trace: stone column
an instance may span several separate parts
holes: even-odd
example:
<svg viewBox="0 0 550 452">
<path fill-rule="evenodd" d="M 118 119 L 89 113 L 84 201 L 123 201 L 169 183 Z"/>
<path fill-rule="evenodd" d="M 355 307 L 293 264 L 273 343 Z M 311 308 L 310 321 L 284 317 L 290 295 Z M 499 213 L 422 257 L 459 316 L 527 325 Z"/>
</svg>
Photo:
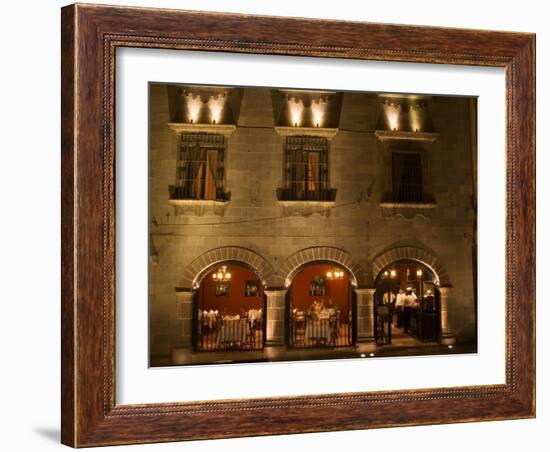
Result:
<svg viewBox="0 0 550 452">
<path fill-rule="evenodd" d="M 276 290 L 264 290 L 267 298 L 266 327 L 266 346 L 285 346 L 285 309 L 287 289 L 280 289 Z"/>
<path fill-rule="evenodd" d="M 374 296 L 375 288 L 355 288 L 357 311 L 357 342 L 370 342 L 374 341 Z"/>
<path fill-rule="evenodd" d="M 441 334 L 440 339 L 440 343 L 444 345 L 453 345 L 456 341 L 455 337 L 449 325 L 448 312 L 449 299 L 452 291 L 452 286 L 439 286 L 440 300 L 440 328 Z"/>
<path fill-rule="evenodd" d="M 176 331 L 174 345 L 176 347 L 192 347 L 192 328 L 193 306 L 193 300 L 194 292 L 190 290 L 188 291 L 176 291 L 176 298 L 177 302 L 176 307 Z"/>
</svg>

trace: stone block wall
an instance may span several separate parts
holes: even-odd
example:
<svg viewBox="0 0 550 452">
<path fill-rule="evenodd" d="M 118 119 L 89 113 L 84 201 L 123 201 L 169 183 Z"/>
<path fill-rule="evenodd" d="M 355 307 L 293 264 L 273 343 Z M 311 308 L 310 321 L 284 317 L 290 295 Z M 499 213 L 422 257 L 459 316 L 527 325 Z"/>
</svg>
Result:
<svg viewBox="0 0 550 452">
<path fill-rule="evenodd" d="M 474 223 L 473 192 L 468 99 L 456 97 L 432 97 L 428 105 L 432 129 L 440 135 L 429 148 L 429 182 L 437 207 L 430 209 L 427 216 L 417 215 L 410 219 L 388 215 L 380 205 L 384 188 L 383 147 L 374 133 L 380 122 L 382 106 L 378 95 L 361 93 L 343 93 L 339 131 L 329 144 L 329 185 L 337 190 L 336 205 L 322 214 L 290 214 L 278 203 L 276 191 L 283 183 L 283 138 L 275 130 L 270 90 L 245 88 L 235 131 L 227 141 L 225 185 L 232 198 L 221 210 L 201 209 L 177 213 L 169 201 L 168 186 L 175 183 L 179 136 L 168 126 L 178 90 L 161 85 L 150 85 L 150 200 L 151 230 L 151 249 L 155 256 L 150 265 L 150 339 L 152 355 L 169 355 L 178 335 L 176 288 L 188 283 L 185 276 L 186 269 L 199 257 L 211 250 L 224 247 L 243 247 L 257 254 L 277 273 L 278 281 L 284 283 L 283 264 L 293 254 L 310 247 L 332 247 L 346 251 L 367 276 L 359 285 L 373 284 L 369 272 L 376 257 L 390 248 L 412 246 L 427 250 L 444 266 L 453 287 L 449 305 L 449 323 L 459 342 L 475 338 L 475 320 L 472 257 Z"/>
</svg>

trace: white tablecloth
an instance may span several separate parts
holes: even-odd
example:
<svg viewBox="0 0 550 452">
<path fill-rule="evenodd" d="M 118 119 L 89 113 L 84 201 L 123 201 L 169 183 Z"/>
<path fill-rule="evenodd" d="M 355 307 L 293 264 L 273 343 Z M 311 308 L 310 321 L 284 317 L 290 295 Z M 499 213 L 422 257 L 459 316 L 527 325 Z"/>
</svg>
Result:
<svg viewBox="0 0 550 452">
<path fill-rule="evenodd" d="M 246 336 L 249 331 L 249 327 L 247 319 L 240 319 L 238 320 L 224 320 L 218 334 L 217 341 L 218 344 L 228 342 L 245 342 Z"/>
<path fill-rule="evenodd" d="M 305 335 L 306 339 L 324 339 L 327 341 L 331 341 L 331 327 L 329 319 L 322 319 L 318 320 L 308 321 L 306 324 Z"/>
</svg>

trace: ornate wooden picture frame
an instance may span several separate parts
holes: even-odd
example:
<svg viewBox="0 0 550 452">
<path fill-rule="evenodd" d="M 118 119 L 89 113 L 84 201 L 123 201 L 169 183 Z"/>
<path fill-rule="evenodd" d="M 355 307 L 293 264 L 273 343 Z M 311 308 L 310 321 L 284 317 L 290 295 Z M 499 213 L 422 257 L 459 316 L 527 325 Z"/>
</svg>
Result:
<svg viewBox="0 0 550 452">
<path fill-rule="evenodd" d="M 535 417 L 535 38 L 534 34 L 225 14 L 76 4 L 62 8 L 62 440 L 64 444 L 76 447 L 358 429 L 396 426 L 526 418 Z M 506 382 L 498 385 L 333 394 L 272 398 L 132 405 L 115 404 L 115 107 L 114 103 L 116 48 L 135 47 L 387 61 L 502 67 L 506 72 Z"/>
</svg>

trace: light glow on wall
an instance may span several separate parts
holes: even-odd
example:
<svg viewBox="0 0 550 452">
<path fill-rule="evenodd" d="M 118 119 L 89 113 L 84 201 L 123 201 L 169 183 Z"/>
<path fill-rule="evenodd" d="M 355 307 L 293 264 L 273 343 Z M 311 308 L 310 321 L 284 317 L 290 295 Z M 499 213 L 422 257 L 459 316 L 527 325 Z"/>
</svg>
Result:
<svg viewBox="0 0 550 452">
<path fill-rule="evenodd" d="M 211 115 L 211 119 L 214 124 L 220 122 L 221 117 L 223 109 L 225 104 L 226 98 L 225 94 L 221 94 L 223 95 L 211 96 L 208 101 L 208 106 L 210 110 Z"/>
<path fill-rule="evenodd" d="M 300 126 L 302 122 L 302 116 L 304 108 L 303 100 L 292 97 L 288 99 L 288 106 L 290 114 L 291 123 L 295 126 Z"/>
<path fill-rule="evenodd" d="M 190 94 L 186 94 L 186 101 L 188 112 L 189 121 L 193 123 L 193 122 L 197 122 L 203 104 L 200 96 L 189 93 Z"/>
<path fill-rule="evenodd" d="M 316 127 L 323 127 L 323 120 L 327 106 L 327 102 L 324 98 L 320 98 L 312 102 L 311 106 L 311 110 L 314 124 L 312 124 Z"/>
<path fill-rule="evenodd" d="M 420 116 L 419 111 L 421 107 L 417 105 L 416 107 L 411 107 L 410 112 L 410 124 L 411 130 L 417 132 L 421 131 L 421 120 Z"/>
<path fill-rule="evenodd" d="M 399 116 L 400 110 L 399 106 L 385 104 L 384 109 L 389 130 L 398 130 L 399 122 Z"/>
</svg>

